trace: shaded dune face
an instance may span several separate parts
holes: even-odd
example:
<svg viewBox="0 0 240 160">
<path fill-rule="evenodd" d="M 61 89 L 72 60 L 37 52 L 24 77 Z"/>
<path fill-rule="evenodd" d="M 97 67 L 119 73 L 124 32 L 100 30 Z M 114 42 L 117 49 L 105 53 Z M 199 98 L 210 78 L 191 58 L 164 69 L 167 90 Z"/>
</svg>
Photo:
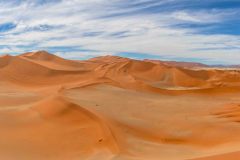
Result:
<svg viewBox="0 0 240 160">
<path fill-rule="evenodd" d="M 30 160 L 36 159 L 63 160 L 87 159 L 96 160 L 137 160 L 182 160 L 215 155 L 225 156 L 225 153 L 238 152 L 240 145 L 240 122 L 240 71 L 233 69 L 228 70 L 212 68 L 202 64 L 145 60 L 143 61 L 113 56 L 98 57 L 83 61 L 67 60 L 44 51 L 26 53 L 16 56 L 5 55 L 0 57 L 0 159 L 13 160 L 11 159 Z"/>
<path fill-rule="evenodd" d="M 233 104 L 231 105 L 231 104 L 224 107 L 213 112 L 212 114 L 218 118 L 223 119 L 234 122 L 240 123 L 240 104 Z"/>
</svg>

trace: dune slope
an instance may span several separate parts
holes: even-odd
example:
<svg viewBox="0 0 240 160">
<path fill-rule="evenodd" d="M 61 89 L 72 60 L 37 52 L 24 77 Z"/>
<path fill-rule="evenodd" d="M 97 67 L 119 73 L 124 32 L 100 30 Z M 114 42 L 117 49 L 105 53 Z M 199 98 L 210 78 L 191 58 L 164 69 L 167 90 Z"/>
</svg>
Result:
<svg viewBox="0 0 240 160">
<path fill-rule="evenodd" d="M 23 107 L 2 109 L 0 111 L 1 120 L 0 125 L 1 129 L 0 138 L 1 143 L 0 148 L 1 148 L 0 155 L 1 159 L 76 159 L 89 157 L 93 157 L 97 155 L 107 158 L 112 156 L 112 154 L 118 152 L 117 144 L 110 130 L 103 120 L 93 113 L 73 103 L 69 102 L 63 98 L 58 96 L 54 96 L 33 104 L 29 104 Z M 98 154 L 101 150 L 102 154 Z"/>
<path fill-rule="evenodd" d="M 137 60 L 113 56 L 96 57 L 85 61 L 69 60 L 62 58 L 44 51 L 38 51 L 21 54 L 17 56 L 5 55 L 0 57 L 0 159 L 10 160 L 14 159 L 31 160 L 35 159 L 64 160 L 74 159 L 109 160 L 181 160 L 196 159 L 204 157 L 216 159 L 227 158 L 231 160 L 239 159 L 240 137 L 240 108 L 240 70 L 236 69 L 213 68 L 202 64 L 145 60 Z"/>
</svg>

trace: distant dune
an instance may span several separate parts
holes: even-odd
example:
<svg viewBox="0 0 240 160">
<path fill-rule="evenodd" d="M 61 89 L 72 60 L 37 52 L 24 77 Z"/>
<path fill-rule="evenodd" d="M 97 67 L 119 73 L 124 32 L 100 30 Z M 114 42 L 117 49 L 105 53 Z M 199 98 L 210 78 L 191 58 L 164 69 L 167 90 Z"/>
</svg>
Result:
<svg viewBox="0 0 240 160">
<path fill-rule="evenodd" d="M 240 69 L 232 68 L 225 69 L 198 63 L 152 60 L 137 60 L 115 56 L 103 56 L 81 61 L 65 59 L 44 51 L 38 51 L 21 54 L 16 56 L 4 55 L 0 57 L 0 159 L 10 160 L 14 159 L 23 160 L 75 160 L 79 159 L 104 160 L 223 160 L 236 160 L 240 158 Z"/>
<path fill-rule="evenodd" d="M 185 62 L 169 61 L 153 60 L 145 59 L 144 61 L 150 62 L 158 64 L 163 64 L 177 67 L 181 67 L 192 68 L 198 68 L 207 67 L 211 67 L 205 64 L 199 63 L 189 62 Z"/>
</svg>

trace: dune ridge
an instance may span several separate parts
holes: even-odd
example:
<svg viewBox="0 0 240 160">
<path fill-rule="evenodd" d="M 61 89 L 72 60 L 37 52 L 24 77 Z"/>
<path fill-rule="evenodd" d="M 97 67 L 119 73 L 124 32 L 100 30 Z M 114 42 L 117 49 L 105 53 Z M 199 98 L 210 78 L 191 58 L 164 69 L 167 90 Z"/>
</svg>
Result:
<svg viewBox="0 0 240 160">
<path fill-rule="evenodd" d="M 151 87 L 163 89 L 178 88 L 182 87 L 187 89 L 196 88 L 200 89 L 205 88 L 211 88 L 225 86 L 239 86 L 240 70 L 235 70 L 223 71 L 212 69 L 214 70 L 192 70 L 189 68 L 184 68 L 166 65 L 167 64 L 158 64 L 147 61 L 142 61 L 114 56 L 98 57 L 85 61 L 77 61 L 67 60 L 48 53 L 45 51 L 39 51 L 37 52 L 31 52 L 16 56 L 5 56 L 0 58 L 0 68 L 1 66 L 0 74 L 8 80 L 11 81 L 11 79 L 16 81 L 24 81 L 23 75 L 25 77 L 31 76 L 33 78 L 37 76 L 38 80 L 34 82 L 40 81 L 47 77 L 53 79 L 59 79 L 59 74 L 62 77 L 69 76 L 65 81 L 64 79 L 59 83 L 63 83 L 73 78 L 73 81 L 85 80 L 89 78 L 90 76 L 96 78 L 108 78 L 123 85 L 135 85 L 142 84 Z M 51 79 L 47 81 L 51 84 Z"/>
<path fill-rule="evenodd" d="M 179 160 L 196 159 L 202 157 L 224 158 L 229 157 L 227 153 L 234 153 L 233 155 L 238 157 L 240 142 L 239 108 L 240 102 L 240 69 L 220 69 L 197 63 L 177 62 L 149 60 L 137 60 L 115 56 L 102 56 L 80 61 L 76 60 L 68 60 L 49 53 L 45 51 L 38 51 L 21 54 L 16 56 L 6 55 L 0 57 L 0 159 L 50 159 L 61 159 L 65 160 L 69 159 L 138 160 L 156 160 L 160 159 L 169 160 Z"/>
</svg>

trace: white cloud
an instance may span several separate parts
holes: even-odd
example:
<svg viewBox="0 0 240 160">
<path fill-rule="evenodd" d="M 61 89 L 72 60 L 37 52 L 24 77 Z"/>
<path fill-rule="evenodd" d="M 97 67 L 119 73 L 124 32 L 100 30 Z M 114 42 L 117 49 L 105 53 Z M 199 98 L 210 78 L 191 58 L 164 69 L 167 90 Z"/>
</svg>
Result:
<svg viewBox="0 0 240 160">
<path fill-rule="evenodd" d="M 0 24 L 8 22 L 13 22 L 18 26 L 14 29 L 6 32 L 0 33 L 2 46 L 9 46 L 1 48 L 0 52 L 7 52 L 11 53 L 20 52 L 24 52 L 30 49 L 34 50 L 43 48 L 54 47 L 77 47 L 94 51 L 90 52 L 73 51 L 69 50 L 69 54 L 57 51 L 57 55 L 62 55 L 69 58 L 82 57 L 88 54 L 96 55 L 111 54 L 122 52 L 127 52 L 144 53 L 184 58 L 190 58 L 209 59 L 209 61 L 217 61 L 227 63 L 238 63 L 235 58 L 239 58 L 240 50 L 236 48 L 240 45 L 240 38 L 236 35 L 227 36 L 219 35 L 203 35 L 193 34 L 196 30 L 188 28 L 180 28 L 172 27 L 173 25 L 183 21 L 194 23 L 215 23 L 223 20 L 231 12 L 225 13 L 218 11 L 207 12 L 203 10 L 192 13 L 184 10 L 180 11 L 147 14 L 139 11 L 137 14 L 132 14 L 139 10 L 156 5 L 166 4 L 169 1 L 157 1 L 152 4 L 148 3 L 144 6 L 130 7 L 119 7 L 126 1 L 114 0 L 110 2 L 106 0 L 64 0 L 58 3 L 51 3 L 40 5 L 34 4 L 33 1 L 24 1 L 18 5 L 10 3 L 1 3 L 0 8 Z M 37 29 L 41 25 L 45 25 L 51 27 L 43 31 Z M 210 50 L 204 50 L 204 48 L 213 48 Z M 112 17 L 113 13 L 117 17 Z M 110 16 L 106 18 L 101 18 L 105 16 Z M 236 49 L 226 49 L 231 47 Z M 142 0 L 143 3 L 148 1 Z M 220 50 L 218 48 L 226 48 Z M 91 34 L 97 33 L 91 36 Z"/>
</svg>

